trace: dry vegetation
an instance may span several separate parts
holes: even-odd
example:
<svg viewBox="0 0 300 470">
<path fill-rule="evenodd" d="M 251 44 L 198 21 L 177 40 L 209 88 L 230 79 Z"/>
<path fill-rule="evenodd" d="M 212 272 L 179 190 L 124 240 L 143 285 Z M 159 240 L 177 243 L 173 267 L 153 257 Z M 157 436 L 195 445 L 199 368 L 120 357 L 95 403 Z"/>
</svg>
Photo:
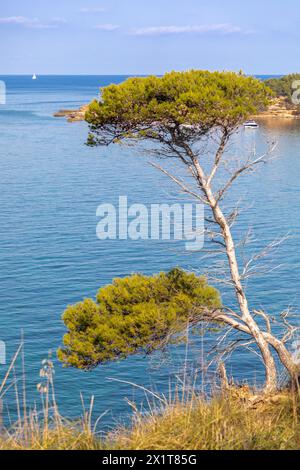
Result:
<svg viewBox="0 0 300 470">
<path fill-rule="evenodd" d="M 292 450 L 300 448 L 299 402 L 298 394 L 287 392 L 267 399 L 241 394 L 242 389 L 234 389 L 224 395 L 220 395 L 208 401 L 196 396 L 184 403 L 178 400 L 160 409 L 153 409 L 147 417 L 135 414 L 130 428 L 119 428 L 102 440 L 94 434 L 89 412 L 87 412 L 82 420 L 76 423 L 68 422 L 57 415 L 50 421 L 43 419 L 39 422 L 32 414 L 27 423 L 18 424 L 13 430 L 3 432 L 0 442 L 0 449 L 19 450 L 23 449 L 44 450 L 179 450 Z"/>
</svg>

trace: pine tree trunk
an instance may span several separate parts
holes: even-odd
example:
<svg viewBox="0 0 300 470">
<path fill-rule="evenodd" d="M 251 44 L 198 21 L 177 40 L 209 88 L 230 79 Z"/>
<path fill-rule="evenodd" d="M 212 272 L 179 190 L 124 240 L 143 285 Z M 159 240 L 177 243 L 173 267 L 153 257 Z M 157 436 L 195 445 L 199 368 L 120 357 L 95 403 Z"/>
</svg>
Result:
<svg viewBox="0 0 300 470">
<path fill-rule="evenodd" d="M 213 194 L 211 187 L 207 182 L 201 167 L 196 159 L 194 159 L 194 165 L 196 169 L 202 190 L 205 194 L 208 202 L 213 213 L 215 221 L 220 227 L 226 248 L 226 253 L 230 269 L 231 277 L 241 314 L 241 319 L 248 327 L 261 352 L 262 358 L 265 366 L 266 378 L 264 389 L 265 393 L 273 393 L 277 388 L 277 372 L 275 362 L 270 349 L 268 341 L 265 338 L 263 333 L 249 311 L 248 302 L 242 285 L 236 256 L 236 252 L 234 243 L 229 225 Z"/>
</svg>

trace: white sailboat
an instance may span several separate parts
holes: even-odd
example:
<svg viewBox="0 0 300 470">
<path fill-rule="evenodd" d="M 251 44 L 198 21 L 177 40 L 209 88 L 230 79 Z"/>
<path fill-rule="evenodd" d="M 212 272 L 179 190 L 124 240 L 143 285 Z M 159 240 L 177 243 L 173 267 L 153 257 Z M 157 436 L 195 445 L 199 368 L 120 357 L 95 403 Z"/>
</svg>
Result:
<svg viewBox="0 0 300 470">
<path fill-rule="evenodd" d="M 33 74 L 32 79 L 32 80 L 36 80 L 37 78 L 36 74 Z"/>
</svg>

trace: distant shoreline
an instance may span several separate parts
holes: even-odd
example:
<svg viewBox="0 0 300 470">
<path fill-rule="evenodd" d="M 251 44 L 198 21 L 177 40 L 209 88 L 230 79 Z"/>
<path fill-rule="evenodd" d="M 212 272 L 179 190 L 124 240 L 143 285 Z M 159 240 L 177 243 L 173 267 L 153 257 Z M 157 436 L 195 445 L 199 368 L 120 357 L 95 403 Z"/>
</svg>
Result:
<svg viewBox="0 0 300 470">
<path fill-rule="evenodd" d="M 288 120 L 300 119 L 300 114 L 296 106 L 292 106 L 288 105 L 284 97 L 278 97 L 272 101 L 271 105 L 264 111 L 258 114 L 250 117 L 254 119 L 266 120 L 273 119 L 281 119 Z M 78 109 L 62 109 L 54 113 L 54 117 L 66 117 L 68 122 L 75 122 L 84 121 L 86 112 L 89 106 L 88 104 L 83 106 Z"/>
<path fill-rule="evenodd" d="M 300 114 L 297 106 L 293 105 L 289 105 L 284 96 L 279 97 L 274 99 L 269 107 L 264 111 L 252 117 L 255 119 L 271 119 L 269 118 L 276 119 L 300 119 Z"/>
</svg>

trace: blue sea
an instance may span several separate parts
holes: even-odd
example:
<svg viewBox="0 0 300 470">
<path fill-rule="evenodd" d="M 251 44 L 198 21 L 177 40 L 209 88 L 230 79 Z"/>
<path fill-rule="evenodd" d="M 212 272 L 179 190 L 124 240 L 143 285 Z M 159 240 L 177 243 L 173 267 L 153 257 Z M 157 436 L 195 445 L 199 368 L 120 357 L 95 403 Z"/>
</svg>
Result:
<svg viewBox="0 0 300 470">
<path fill-rule="evenodd" d="M 144 392 L 127 382 L 143 385 L 159 392 L 167 392 L 180 374 L 187 354 L 190 370 L 198 370 L 201 364 L 202 344 L 206 350 L 211 339 L 194 339 L 188 350 L 184 347 L 172 348 L 168 357 L 133 357 L 124 361 L 103 366 L 89 372 L 63 368 L 56 358 L 56 350 L 60 346 L 65 329 L 61 317 L 66 306 L 87 297 L 95 297 L 97 290 L 118 276 L 125 276 L 137 271 L 149 274 L 179 266 L 202 273 L 209 263 L 201 258 L 203 253 L 187 253 L 182 242 L 166 241 L 99 240 L 96 236 L 96 208 L 103 203 L 118 204 L 119 195 L 128 195 L 128 203 L 150 203 L 178 202 L 178 190 L 168 179 L 147 164 L 147 158 L 126 147 L 88 148 L 85 144 L 88 129 L 85 123 L 69 123 L 63 118 L 54 118 L 53 114 L 61 108 L 77 108 L 98 96 L 99 87 L 123 81 L 125 76 L 41 76 L 34 82 L 30 76 L 0 76 L 7 86 L 7 104 L 0 106 L 0 340 L 5 342 L 7 350 L 7 364 L 12 359 L 23 333 L 25 341 L 25 360 L 27 399 L 30 406 L 39 405 L 40 397 L 37 387 L 42 360 L 51 354 L 55 364 L 55 382 L 57 399 L 61 413 L 72 418 L 82 415 L 81 392 L 87 405 L 91 396 L 95 395 L 94 418 L 107 411 L 101 423 L 105 426 L 123 420 L 131 410 L 126 399 L 140 403 L 145 400 Z M 235 230 L 235 237 L 239 238 L 250 225 L 254 233 L 251 248 L 257 251 L 274 239 L 289 233 L 289 237 L 273 255 L 272 266 L 278 267 L 267 274 L 248 280 L 248 289 L 251 305 L 276 315 L 289 306 L 298 309 L 300 297 L 300 184 L 300 123 L 277 122 L 248 133 L 242 131 L 238 138 L 241 145 L 255 144 L 262 151 L 266 141 L 278 141 L 272 162 L 257 173 L 242 179 L 232 192 L 232 198 L 243 196 L 243 204 L 249 209 L 242 213 Z M 236 379 L 262 383 L 263 371 L 258 358 L 241 349 L 232 357 L 231 367 Z M 10 377 L 4 399 L 5 412 L 12 420 L 16 417 L 15 388 Z M 16 380 L 20 379 L 20 359 L 16 365 Z M 230 293 L 225 290 L 222 297 L 231 302 Z M 0 380 L 8 366 L 0 365 Z"/>
</svg>

